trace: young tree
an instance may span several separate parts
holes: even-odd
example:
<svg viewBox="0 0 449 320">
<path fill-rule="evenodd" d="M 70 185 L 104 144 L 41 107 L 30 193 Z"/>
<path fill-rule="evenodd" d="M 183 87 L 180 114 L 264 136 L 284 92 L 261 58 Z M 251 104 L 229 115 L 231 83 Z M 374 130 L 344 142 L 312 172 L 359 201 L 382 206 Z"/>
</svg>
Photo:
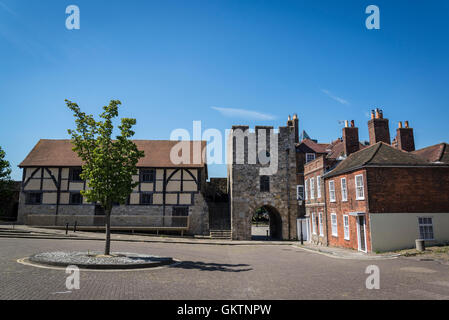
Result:
<svg viewBox="0 0 449 320">
<path fill-rule="evenodd" d="M 0 146 L 0 211 L 2 211 L 7 208 L 7 204 L 9 203 L 12 193 L 13 183 L 11 180 L 10 175 L 11 173 L 10 164 L 5 158 L 6 153 Z M 2 214 L 5 212 L 0 212 Z"/>
<path fill-rule="evenodd" d="M 113 141 L 112 136 L 114 127 L 112 120 L 118 116 L 118 107 L 122 103 L 117 100 L 111 100 L 109 105 L 103 107 L 104 112 L 99 116 L 102 120 L 96 121 L 92 115 L 88 115 L 81 111 L 78 105 L 68 100 L 65 100 L 68 107 L 74 114 L 76 125 L 76 130 L 67 130 L 72 139 L 73 149 L 83 161 L 81 178 L 86 181 L 89 188 L 81 193 L 90 202 L 97 202 L 104 208 L 106 233 L 105 255 L 110 255 L 110 217 L 112 209 L 114 203 L 124 204 L 132 191 L 139 183 L 133 181 L 132 176 L 138 173 L 136 166 L 140 158 L 145 156 L 130 139 L 134 134 L 131 127 L 136 124 L 136 119 L 122 118 L 119 126 L 120 134 Z"/>
</svg>

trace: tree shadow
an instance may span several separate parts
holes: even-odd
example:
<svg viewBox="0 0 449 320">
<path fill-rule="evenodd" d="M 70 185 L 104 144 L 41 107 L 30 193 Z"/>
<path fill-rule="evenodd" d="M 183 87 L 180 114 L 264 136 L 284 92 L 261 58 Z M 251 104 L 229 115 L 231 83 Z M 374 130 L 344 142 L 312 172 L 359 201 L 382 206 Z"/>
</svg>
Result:
<svg viewBox="0 0 449 320">
<path fill-rule="evenodd" d="M 212 263 L 208 263 L 196 261 L 182 261 L 182 262 L 171 267 L 178 268 L 190 270 L 195 269 L 202 271 L 209 271 L 232 272 L 244 272 L 254 270 L 251 268 L 245 268 L 251 266 L 247 264 L 228 264 Z"/>
</svg>

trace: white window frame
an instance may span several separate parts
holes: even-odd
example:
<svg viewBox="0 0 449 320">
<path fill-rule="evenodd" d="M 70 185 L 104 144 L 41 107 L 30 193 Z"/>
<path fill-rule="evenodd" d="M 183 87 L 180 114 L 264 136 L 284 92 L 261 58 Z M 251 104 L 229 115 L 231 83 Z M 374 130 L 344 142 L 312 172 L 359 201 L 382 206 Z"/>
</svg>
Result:
<svg viewBox="0 0 449 320">
<path fill-rule="evenodd" d="M 360 174 L 355 176 L 355 183 L 356 191 L 355 189 L 356 195 L 356 200 L 365 200 L 364 187 L 364 183 L 363 174 Z M 361 186 L 359 186 L 357 182 L 359 177 L 361 178 Z M 359 190 L 361 190 L 361 197 L 359 194 Z"/>
<path fill-rule="evenodd" d="M 341 191 L 342 201 L 348 201 L 347 185 L 347 181 L 345 177 L 343 178 L 341 178 Z M 344 185 L 343 183 L 344 180 Z"/>
<path fill-rule="evenodd" d="M 336 202 L 335 185 L 335 184 L 334 180 L 330 180 L 329 183 L 329 198 L 330 202 Z M 331 187 L 332 185 L 332 189 Z"/>
<path fill-rule="evenodd" d="M 343 215 L 344 234 L 344 239 L 346 240 L 350 240 L 350 232 L 349 219 L 349 215 Z"/>
<path fill-rule="evenodd" d="M 422 240 L 426 240 L 431 241 L 435 240 L 434 234 L 433 221 L 433 217 L 425 216 L 421 216 L 423 217 L 418 217 L 418 224 L 419 238 Z M 430 227 L 430 231 L 426 231 L 424 232 L 432 235 L 432 237 L 431 238 L 427 238 L 423 239 L 421 229 L 421 227 Z M 430 219 L 430 223 L 426 222 L 421 222 L 421 219 Z"/>
<path fill-rule="evenodd" d="M 308 192 L 309 186 L 308 179 L 305 179 L 305 190 L 304 188 L 305 194 L 305 200 L 309 200 L 309 196 L 308 194 L 309 190 Z"/>
<path fill-rule="evenodd" d="M 321 211 L 319 214 L 319 234 L 320 236 L 324 236 L 324 232 L 323 219 L 323 214 Z"/>
<path fill-rule="evenodd" d="M 312 220 L 311 218 L 312 228 L 312 234 L 316 235 L 317 233 L 316 226 L 315 213 L 313 213 L 311 214 Z"/>
<path fill-rule="evenodd" d="M 332 236 L 337 237 L 338 237 L 338 225 L 337 214 L 335 213 L 331 213 L 331 222 Z"/>
<path fill-rule="evenodd" d="M 305 194 L 304 185 L 297 185 L 297 200 L 302 201 L 305 199 Z M 302 189 L 302 193 L 301 191 Z"/>
<path fill-rule="evenodd" d="M 310 199 L 315 199 L 315 178 L 310 178 Z"/>
<path fill-rule="evenodd" d="M 317 176 L 316 178 L 317 188 L 317 199 L 320 199 L 321 197 L 321 176 Z"/>
<path fill-rule="evenodd" d="M 316 154 L 314 153 L 306 153 L 306 163 L 310 162 L 316 159 Z M 308 157 L 311 156 L 314 158 L 310 160 L 309 161 Z"/>
</svg>

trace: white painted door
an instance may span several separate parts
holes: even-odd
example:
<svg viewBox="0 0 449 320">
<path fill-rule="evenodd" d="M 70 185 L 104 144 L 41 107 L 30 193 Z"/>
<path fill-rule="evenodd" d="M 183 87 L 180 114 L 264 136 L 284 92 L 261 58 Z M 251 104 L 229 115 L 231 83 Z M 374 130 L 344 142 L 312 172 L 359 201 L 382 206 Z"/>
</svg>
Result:
<svg viewBox="0 0 449 320">
<path fill-rule="evenodd" d="M 308 241 L 309 239 L 309 220 L 308 218 L 306 219 L 297 219 L 297 237 L 300 242 L 301 236 L 301 226 L 302 228 L 303 241 Z"/>
<path fill-rule="evenodd" d="M 357 224 L 358 244 L 358 250 L 363 252 L 367 252 L 366 235 L 366 231 L 365 216 L 358 216 L 357 219 Z"/>
</svg>

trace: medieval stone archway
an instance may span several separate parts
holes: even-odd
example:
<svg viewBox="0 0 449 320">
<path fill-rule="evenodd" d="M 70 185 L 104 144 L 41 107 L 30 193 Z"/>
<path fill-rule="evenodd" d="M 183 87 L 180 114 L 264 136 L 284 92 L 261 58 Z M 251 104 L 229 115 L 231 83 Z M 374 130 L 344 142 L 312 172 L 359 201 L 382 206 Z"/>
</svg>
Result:
<svg viewBox="0 0 449 320">
<path fill-rule="evenodd" d="M 254 210 L 249 223 L 251 227 L 251 240 L 282 240 L 282 221 L 281 217 L 279 213 L 273 206 L 268 205 L 264 205 Z"/>
</svg>

